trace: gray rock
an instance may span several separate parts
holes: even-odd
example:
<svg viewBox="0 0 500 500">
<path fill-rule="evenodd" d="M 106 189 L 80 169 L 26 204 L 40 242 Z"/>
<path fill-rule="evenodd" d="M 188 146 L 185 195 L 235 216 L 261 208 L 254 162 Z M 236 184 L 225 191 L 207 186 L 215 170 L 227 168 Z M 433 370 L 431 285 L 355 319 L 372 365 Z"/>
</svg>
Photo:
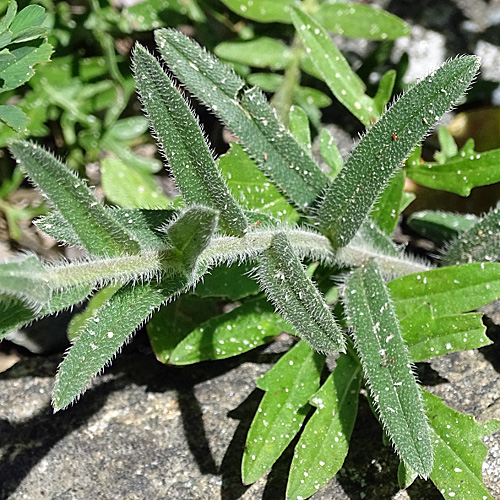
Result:
<svg viewBox="0 0 500 500">
<path fill-rule="evenodd" d="M 290 463 L 290 454 L 279 460 L 267 477 L 248 487 L 241 484 L 240 465 L 245 436 L 261 396 L 254 383 L 255 379 L 269 368 L 284 345 L 278 341 L 271 349 L 252 352 L 235 359 L 182 368 L 161 365 L 148 353 L 138 352 L 137 341 L 126 349 L 74 407 L 53 415 L 50 406 L 50 394 L 59 356 L 25 359 L 0 376 L 0 499 L 164 499 L 284 499 L 283 473 Z M 313 500 L 391 499 L 424 498 L 430 500 L 442 498 L 432 484 L 418 481 L 407 491 L 399 491 L 396 479 L 398 461 L 391 448 L 382 446 L 382 432 L 362 396 L 359 415 L 346 463 L 336 478 L 314 495 Z M 432 384 L 431 390 L 455 409 L 481 415 L 500 397 L 500 382 L 492 359 L 499 360 L 497 346 L 484 350 L 453 354 L 421 366 L 420 379 Z M 499 433 L 488 438 L 490 453 L 484 468 L 485 480 L 495 498 L 500 498 L 498 475 L 500 460 Z"/>
</svg>

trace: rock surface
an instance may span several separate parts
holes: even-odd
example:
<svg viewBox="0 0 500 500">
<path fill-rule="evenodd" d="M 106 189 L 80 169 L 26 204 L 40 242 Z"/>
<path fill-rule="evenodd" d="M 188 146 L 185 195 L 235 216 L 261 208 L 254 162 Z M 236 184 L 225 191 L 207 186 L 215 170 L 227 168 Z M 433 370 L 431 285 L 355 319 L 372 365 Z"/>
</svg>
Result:
<svg viewBox="0 0 500 500">
<path fill-rule="evenodd" d="M 232 360 L 182 368 L 164 366 L 157 362 L 139 339 L 126 348 L 113 365 L 72 408 L 52 415 L 50 400 L 53 378 L 60 356 L 25 359 L 0 376 L 0 499 L 65 499 L 158 499 L 169 498 L 194 500 L 217 499 L 283 499 L 285 488 L 283 472 L 289 464 L 290 456 L 280 459 L 267 477 L 248 487 L 242 485 L 239 470 L 245 436 L 261 395 L 254 382 L 286 346 L 278 342 L 264 350 L 257 350 Z M 337 477 L 313 496 L 313 500 L 396 499 L 436 499 L 443 498 L 430 482 L 417 481 L 406 491 L 400 491 L 396 478 L 398 461 L 391 448 L 382 446 L 381 429 L 368 408 L 365 398 L 361 396 L 359 415 L 347 460 Z M 428 388 L 455 409 L 488 419 L 500 416 L 499 346 L 494 345 L 479 351 L 456 353 L 420 365 L 419 376 Z M 484 466 L 485 481 L 494 498 L 500 498 L 500 432 L 487 438 L 490 453 Z"/>
</svg>

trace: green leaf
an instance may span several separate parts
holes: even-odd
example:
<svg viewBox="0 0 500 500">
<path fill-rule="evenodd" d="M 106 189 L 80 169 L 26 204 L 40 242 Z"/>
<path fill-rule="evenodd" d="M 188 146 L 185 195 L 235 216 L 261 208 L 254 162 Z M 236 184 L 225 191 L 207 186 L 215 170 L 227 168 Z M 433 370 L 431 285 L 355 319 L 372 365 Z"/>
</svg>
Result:
<svg viewBox="0 0 500 500">
<path fill-rule="evenodd" d="M 444 265 L 457 265 L 463 263 L 500 260 L 500 207 L 494 207 L 484 217 L 460 234 L 450 243 L 445 252 L 442 259 Z"/>
<path fill-rule="evenodd" d="M 166 250 L 163 257 L 166 263 L 169 264 L 170 259 L 179 260 L 181 264 L 181 271 L 190 274 L 195 270 L 200 255 L 207 247 L 217 227 L 217 213 L 213 210 L 207 207 L 197 206 L 193 206 L 180 213 L 179 217 L 170 223 L 164 230 L 166 234 L 166 241 L 172 245 L 173 249 Z"/>
<path fill-rule="evenodd" d="M 314 17 L 327 29 L 337 34 L 352 37 L 376 40 L 393 40 L 400 37 L 409 36 L 411 33 L 411 28 L 406 22 L 396 16 L 381 9 L 357 3 L 326 2 L 321 5 L 318 10 L 314 13 Z"/>
<path fill-rule="evenodd" d="M 259 68 L 269 68 L 275 70 L 282 70 L 287 68 L 291 61 L 292 57 L 292 50 L 283 43 L 273 38 L 265 37 L 260 37 L 249 41 L 239 42 L 223 42 L 215 47 L 214 52 L 218 57 L 225 60 Z"/>
<path fill-rule="evenodd" d="M 24 32 L 30 28 L 41 25 L 46 18 L 45 9 L 39 5 L 29 5 L 23 9 L 16 15 L 9 28 L 13 35 L 13 40 L 15 40 Z"/>
<path fill-rule="evenodd" d="M 0 34 L 2 34 L 9 29 L 10 26 L 16 15 L 17 11 L 17 2 L 14 0 L 9 1 L 7 6 L 7 10 L 3 17 L 0 20 Z"/>
<path fill-rule="evenodd" d="M 114 158 L 108 158 L 103 161 L 101 165 L 102 187 L 107 198 L 112 202 L 123 207 L 134 208 L 165 208 L 171 205 L 171 200 L 161 192 L 161 188 L 156 184 L 152 176 L 138 171 L 131 168 L 121 161 Z"/>
<path fill-rule="evenodd" d="M 431 304 L 435 316 L 441 316 L 457 314 L 473 310 L 500 298 L 500 263 L 473 263 L 462 265 L 435 269 L 398 278 L 387 284 L 391 293 L 398 317 L 402 320 L 424 304 Z"/>
<path fill-rule="evenodd" d="M 15 140 L 9 143 L 9 149 L 20 164 L 23 171 L 43 192 L 50 200 L 51 204 L 61 213 L 84 246 L 90 253 L 103 256 L 118 255 L 125 253 L 138 253 L 140 244 L 128 233 L 126 229 L 109 216 L 82 179 L 78 178 L 72 171 L 48 152 L 39 146 L 26 141 Z"/>
<path fill-rule="evenodd" d="M 215 360 L 227 358 L 241 354 L 270 341 L 283 331 L 290 331 L 290 325 L 280 318 L 274 311 L 272 306 L 262 297 L 251 299 L 228 313 L 212 317 L 199 325 L 177 345 L 170 357 L 170 363 L 177 365 L 185 365 L 207 360 Z"/>
<path fill-rule="evenodd" d="M 378 196 L 418 142 L 435 122 L 461 97 L 476 73 L 479 63 L 475 56 L 465 56 L 450 61 L 407 91 L 373 126 L 359 143 L 336 178 L 326 192 L 324 200 L 318 211 L 318 218 L 321 230 L 329 236 L 334 246 L 338 247 L 346 245 L 354 235 L 371 209 Z"/>
<path fill-rule="evenodd" d="M 344 163 L 334 139 L 330 132 L 325 127 L 320 131 L 319 138 L 319 147 L 320 153 L 323 158 L 327 164 L 333 171 L 329 174 L 333 179 L 339 173 Z"/>
<path fill-rule="evenodd" d="M 486 328 L 482 321 L 482 313 L 477 313 L 448 315 L 435 317 L 432 307 L 428 304 L 424 304 L 411 314 L 403 318 L 400 323 L 402 334 L 410 352 L 410 356 L 413 361 L 417 362 L 444 355 L 455 351 L 478 348 L 492 343 L 486 335 Z"/>
<path fill-rule="evenodd" d="M 245 83 L 227 66 L 206 52 L 201 47 L 178 32 L 171 30 L 159 30 L 155 34 L 159 49 L 164 59 L 171 69 L 191 90 L 200 99 L 215 112 L 242 141 L 247 151 L 257 164 L 289 198 L 300 208 L 308 207 L 320 196 L 329 181 L 326 176 L 287 131 L 277 120 L 274 112 L 259 89 L 244 89 Z"/>
<path fill-rule="evenodd" d="M 81 332 L 60 366 L 56 379 L 53 396 L 53 406 L 56 411 L 68 406 L 84 392 L 94 376 L 110 363 L 115 354 L 119 351 L 130 335 L 163 303 L 171 299 L 185 288 L 187 283 L 184 279 L 178 276 L 174 276 L 157 284 L 132 285 L 126 285 L 113 295 L 99 310 L 95 312 L 92 320 L 93 324 Z"/>
<path fill-rule="evenodd" d="M 309 343 L 312 348 L 321 353 L 332 353 L 342 351 L 346 348 L 343 336 L 329 308 L 321 294 L 305 271 L 299 259 L 295 253 L 285 233 L 277 233 L 272 237 L 270 246 L 264 253 L 256 272 L 256 277 L 271 301 L 276 307 L 284 318 L 292 324 L 297 334 Z"/>
<path fill-rule="evenodd" d="M 256 209 L 262 212 L 267 213 L 285 222 L 297 222 L 299 215 L 293 206 L 289 204 L 285 198 L 257 167 L 239 144 L 232 142 L 228 152 L 220 157 L 219 162 L 219 166 L 229 189 L 238 202 L 246 209 Z"/>
<path fill-rule="evenodd" d="M 188 204 L 202 204 L 213 207 L 220 212 L 220 222 L 224 229 L 233 235 L 242 236 L 247 229 L 247 220 L 241 209 L 229 192 L 220 174 L 197 121 L 189 107 L 155 58 L 149 54 L 142 46 L 137 45 L 133 58 L 134 73 L 137 88 L 160 145 L 166 157 L 184 200 Z"/>
<path fill-rule="evenodd" d="M 382 77 L 379 83 L 376 95 L 374 96 L 373 100 L 378 116 L 383 114 L 387 105 L 390 101 L 396 80 L 396 70 L 388 70 Z"/>
<path fill-rule="evenodd" d="M 68 326 L 67 333 L 68 339 L 73 342 L 79 335 L 82 330 L 87 326 L 99 309 L 106 302 L 123 286 L 119 284 L 112 284 L 114 285 L 109 285 L 95 293 L 88 302 L 83 312 L 74 315 L 71 320 Z"/>
<path fill-rule="evenodd" d="M 15 106 L 11 105 L 0 105 L 0 119 L 8 126 L 17 132 L 23 132 L 27 130 L 27 126 L 29 119 L 27 115 L 19 108 Z"/>
<path fill-rule="evenodd" d="M 385 285 L 376 264 L 372 262 L 352 272 L 346 280 L 345 299 L 348 325 L 352 328 L 352 332 L 374 403 L 385 430 L 402 460 L 423 477 L 428 477 L 433 467 L 433 450 L 429 427 L 424 414 L 421 394 L 411 367 L 408 351 L 401 336 L 401 332 L 388 290 Z"/>
<path fill-rule="evenodd" d="M 435 154 L 435 157 L 438 163 L 441 164 L 445 163 L 449 159 L 455 157 L 458 153 L 458 148 L 456 143 L 452 135 L 446 127 L 440 126 L 438 132 L 438 137 L 440 145 L 441 151 Z"/>
<path fill-rule="evenodd" d="M 31 307 L 38 310 L 43 305 L 48 303 L 50 299 L 52 291 L 51 287 L 48 282 L 49 275 L 41 262 L 34 256 L 27 256 L 21 260 L 0 264 L 0 293 L 10 295 L 22 299 Z"/>
<path fill-rule="evenodd" d="M 365 94 L 366 87 L 362 81 L 351 69 L 348 63 L 341 53 L 335 46 L 325 29 L 309 15 L 297 9 L 292 9 L 292 19 L 298 34 L 306 47 L 306 52 L 324 81 L 338 100 L 355 116 L 365 125 L 369 125 L 378 117 L 373 100 Z"/>
<path fill-rule="evenodd" d="M 164 232 L 160 231 L 160 228 L 166 225 L 173 218 L 176 213 L 174 210 L 157 210 L 137 209 L 105 208 L 106 213 L 120 224 L 127 227 L 128 231 L 146 248 L 151 249 L 160 249 L 164 247 Z M 75 246 L 82 246 L 81 241 L 70 225 L 59 212 L 54 211 L 35 221 L 36 226 L 50 236 L 58 241 Z"/>
<path fill-rule="evenodd" d="M 260 0 L 256 1 L 252 0 L 221 0 L 224 4 L 234 12 L 245 18 L 264 23 L 277 22 L 286 23 L 290 23 L 289 6 L 295 2 L 295 0 Z"/>
<path fill-rule="evenodd" d="M 223 265 L 211 269 L 197 285 L 193 293 L 199 297 L 214 297 L 225 298 L 234 301 L 256 294 L 260 292 L 260 288 L 256 281 L 249 276 L 250 271 L 254 268 L 253 264 L 237 263 L 229 266 Z"/>
<path fill-rule="evenodd" d="M 41 62 L 48 61 L 53 49 L 50 44 L 41 40 L 37 40 L 18 45 L 9 52 L 8 57 L 0 59 L 0 92 L 3 92 L 15 89 L 30 79 L 35 73 L 34 67 Z"/>
<path fill-rule="evenodd" d="M 487 448 L 482 441 L 482 438 L 500 429 L 500 422 L 495 420 L 482 424 L 477 423 L 472 415 L 464 415 L 446 406 L 441 399 L 424 390 L 423 396 L 431 429 L 435 452 L 435 463 L 430 478 L 445 498 L 452 498 L 456 500 L 495 500 L 484 485 L 482 478 L 482 465 L 487 453 Z"/>
<path fill-rule="evenodd" d="M 245 484 L 253 483 L 263 475 L 274 463 L 280 456 L 294 437 L 299 431 L 310 408 L 308 400 L 319 388 L 321 372 L 325 362 L 325 358 L 311 350 L 306 342 L 299 342 L 296 346 L 283 356 L 270 371 L 257 380 L 258 387 L 266 392 L 259 406 L 248 433 L 242 463 L 242 479 Z"/>
<path fill-rule="evenodd" d="M 18 329 L 27 324 L 37 319 L 59 312 L 80 302 L 86 298 L 91 292 L 91 288 L 87 286 L 77 286 L 79 287 L 70 288 L 63 291 L 53 293 L 47 305 L 34 312 L 23 300 L 10 297 L 2 297 L 0 300 L 0 340 L 9 332 Z"/>
<path fill-rule="evenodd" d="M 188 334 L 194 330 L 201 324 L 219 312 L 215 301 L 205 300 L 189 295 L 183 295 L 173 302 L 161 307 L 153 316 L 147 325 L 147 333 L 153 349 L 157 358 L 163 363 L 168 363 L 175 348 Z"/>
<path fill-rule="evenodd" d="M 406 167 L 406 171 L 409 178 L 420 184 L 433 189 L 437 189 L 455 193 L 462 196 L 468 196 L 473 188 L 486 185 L 492 184 L 500 181 L 500 173 L 497 167 L 500 161 L 500 149 L 477 153 L 472 150 L 466 151 L 463 149 L 454 157 L 442 164 L 432 163 L 415 163 Z"/>
<path fill-rule="evenodd" d="M 287 498 L 308 498 L 329 481 L 340 470 L 348 451 L 350 439 L 357 415 L 359 392 L 362 380 L 362 373 L 359 361 L 349 352 L 337 358 L 335 369 L 322 386 L 309 400 L 310 404 L 316 407 L 315 412 L 307 423 L 295 448 L 294 454 L 287 486 Z"/>
<path fill-rule="evenodd" d="M 478 217 L 471 214 L 458 214 L 447 212 L 424 210 L 425 211 L 416 212 L 410 215 L 407 220 L 409 227 L 420 234 L 424 237 L 436 242 L 441 243 L 452 239 L 461 233 L 473 227 L 478 221 Z"/>
<path fill-rule="evenodd" d="M 165 19 L 169 19 L 170 22 L 174 21 L 176 13 L 186 16 L 193 21 L 198 22 L 205 22 L 206 18 L 196 0 L 145 0 L 130 5 L 122 11 L 124 15 L 129 22 L 134 31 L 150 31 L 165 26 Z"/>
<path fill-rule="evenodd" d="M 380 196 L 372 209 L 371 216 L 374 221 L 379 227 L 383 231 L 388 235 L 392 235 L 399 219 L 400 209 L 402 201 L 406 176 L 403 170 L 398 170 L 395 176 L 390 181 Z"/>
<path fill-rule="evenodd" d="M 293 105 L 290 109 L 289 116 L 289 127 L 290 131 L 297 141 L 309 155 L 311 153 L 312 148 L 311 141 L 311 134 L 308 117 L 301 107 Z"/>
</svg>

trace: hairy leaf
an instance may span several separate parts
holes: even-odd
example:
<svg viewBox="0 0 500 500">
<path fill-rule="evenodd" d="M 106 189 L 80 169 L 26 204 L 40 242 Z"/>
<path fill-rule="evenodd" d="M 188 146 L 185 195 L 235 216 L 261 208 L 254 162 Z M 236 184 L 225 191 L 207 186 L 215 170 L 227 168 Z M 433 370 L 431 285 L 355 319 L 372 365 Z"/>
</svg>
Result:
<svg viewBox="0 0 500 500">
<path fill-rule="evenodd" d="M 186 287 L 187 283 L 184 278 L 176 275 L 157 284 L 131 285 L 126 285 L 113 295 L 99 310 L 95 312 L 90 325 L 82 331 L 59 367 L 53 394 L 53 406 L 56 411 L 68 406 L 84 392 L 94 376 L 110 363 L 112 359 L 131 335 L 152 313 L 156 308 L 176 295 Z"/>
<path fill-rule="evenodd" d="M 245 484 L 253 483 L 258 479 L 272 466 L 299 431 L 310 408 L 308 400 L 319 388 L 321 372 L 326 358 L 311 350 L 306 342 L 299 342 L 296 346 L 283 356 L 270 371 L 257 380 L 258 387 L 266 392 L 260 404 L 249 431 L 243 456 L 242 469 L 242 479 Z"/>
<path fill-rule="evenodd" d="M 430 304 L 424 304 L 402 320 L 400 324 L 403 337 L 407 344 L 412 360 L 417 362 L 444 355 L 454 351 L 479 348 L 492 343 L 485 333 L 486 329 L 482 321 L 482 313 L 459 314 L 440 316 L 435 316 Z"/>
<path fill-rule="evenodd" d="M 345 246 L 354 235 L 371 209 L 376 199 L 416 144 L 440 118 L 464 93 L 477 71 L 479 64 L 478 58 L 473 56 L 465 56 L 447 62 L 436 71 L 408 90 L 373 126 L 359 143 L 325 194 L 324 200 L 317 212 L 321 230 L 328 235 L 335 247 Z"/>
<path fill-rule="evenodd" d="M 394 302 L 398 317 L 402 320 L 424 304 L 430 304 L 436 316 L 451 315 L 471 311 L 500 298 L 500 263 L 472 263 L 459 266 L 453 266 L 431 270 L 398 278 L 387 284 Z"/>
<path fill-rule="evenodd" d="M 54 293 L 51 297 L 47 305 L 34 312 L 32 308 L 28 307 L 24 301 L 20 299 L 4 296 L 0 296 L 0 340 L 8 333 L 45 316 L 59 312 L 80 302 L 86 298 L 91 292 L 91 288 L 87 286 L 80 286 Z"/>
<path fill-rule="evenodd" d="M 456 500 L 494 500 L 484 485 L 482 478 L 482 465 L 487 453 L 487 447 L 482 443 L 482 438 L 500 429 L 500 423 L 497 419 L 484 424 L 477 423 L 472 416 L 462 414 L 446 406 L 441 399 L 424 390 L 423 395 L 427 410 L 435 451 L 435 463 L 430 478 L 445 498 L 452 498 Z"/>
<path fill-rule="evenodd" d="M 247 220 L 241 209 L 229 192 L 220 174 L 197 121 L 185 101 L 161 67 L 157 60 L 138 44 L 133 57 L 135 80 L 137 88 L 155 134 L 164 153 L 186 204 L 201 204 L 212 207 L 220 212 L 220 224 L 228 233 L 242 237 L 247 227 Z"/>
<path fill-rule="evenodd" d="M 155 34 L 159 49 L 164 59 L 173 72 L 208 106 L 228 125 L 244 144 L 248 152 L 257 164 L 298 207 L 303 208 L 313 204 L 328 183 L 328 179 L 283 126 L 278 122 L 274 112 L 260 91 L 254 88 L 245 90 L 245 83 L 231 69 L 180 33 L 172 30 L 159 30 Z"/>
<path fill-rule="evenodd" d="M 335 45 L 324 28 L 308 14 L 293 7 L 291 15 L 294 25 L 306 48 L 306 53 L 312 61 L 316 69 L 337 99 L 355 116 L 365 125 L 370 125 L 378 116 L 373 100 L 365 94 L 366 87 L 362 81 L 351 69 L 347 61 Z"/>
<path fill-rule="evenodd" d="M 0 293 L 10 295 L 22 299 L 29 306 L 36 310 L 49 302 L 52 293 L 52 289 L 49 283 L 49 275 L 41 262 L 34 256 L 27 256 L 21 260 L 0 264 Z"/>
<path fill-rule="evenodd" d="M 104 210 L 120 224 L 127 227 L 128 231 L 139 241 L 144 248 L 153 249 L 163 248 L 165 244 L 164 239 L 164 233 L 159 230 L 159 228 L 166 225 L 177 213 L 173 210 L 123 209 L 108 208 Z M 38 227 L 53 238 L 59 241 L 76 246 L 83 246 L 78 236 L 67 221 L 56 210 L 34 221 Z"/>
<path fill-rule="evenodd" d="M 407 348 L 402 338 L 398 321 L 387 288 L 375 263 L 370 263 L 352 272 L 346 281 L 345 298 L 348 325 L 354 328 L 352 332 L 374 403 L 385 430 L 391 439 L 400 458 L 423 477 L 428 477 L 432 470 L 433 462 L 433 451 L 429 427 L 423 411 L 421 394 L 412 370 Z"/>
<path fill-rule="evenodd" d="M 495 261 L 500 260 L 500 208 L 497 206 L 490 210 L 484 217 L 461 233 L 449 244 L 445 251 L 442 259 L 444 265 L 456 265 L 464 263 L 487 261 Z"/>
<path fill-rule="evenodd" d="M 314 284 L 306 273 L 299 259 L 295 253 L 285 233 L 278 233 L 272 237 L 270 247 L 265 251 L 257 270 L 257 278 L 270 299 L 285 319 L 292 324 L 297 334 L 309 343 L 312 348 L 319 352 L 328 353 L 343 351 L 345 347 L 344 338 L 328 306 Z"/>
<path fill-rule="evenodd" d="M 90 253 L 102 256 L 117 255 L 126 253 L 137 253 L 140 249 L 139 244 L 127 230 L 107 213 L 102 205 L 100 205 L 83 180 L 79 178 L 64 165 L 48 152 L 36 145 L 25 141 L 15 140 L 10 143 L 10 151 L 20 163 L 22 169 L 50 200 L 51 204 L 55 207 L 68 223 L 83 245 Z"/>
<path fill-rule="evenodd" d="M 337 359 L 335 369 L 322 386 L 309 400 L 310 404 L 316 407 L 315 412 L 307 423 L 295 448 L 294 454 L 287 486 L 287 498 L 308 498 L 331 479 L 340 469 L 348 452 L 350 439 L 356 418 L 358 406 L 359 392 L 362 380 L 362 371 L 359 362 L 352 353 L 348 352 Z"/>
<path fill-rule="evenodd" d="M 207 360 L 224 359 L 244 353 L 269 341 L 283 331 L 290 331 L 290 325 L 279 317 L 265 298 L 259 297 L 248 301 L 228 313 L 212 317 L 202 323 L 192 331 L 179 343 L 170 356 L 170 363 L 178 365 L 185 365 Z"/>
</svg>

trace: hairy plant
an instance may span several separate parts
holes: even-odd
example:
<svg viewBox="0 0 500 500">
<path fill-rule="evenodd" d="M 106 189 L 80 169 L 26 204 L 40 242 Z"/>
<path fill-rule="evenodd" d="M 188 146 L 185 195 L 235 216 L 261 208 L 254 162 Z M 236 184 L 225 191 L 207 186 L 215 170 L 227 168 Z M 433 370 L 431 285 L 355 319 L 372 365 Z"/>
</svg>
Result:
<svg viewBox="0 0 500 500">
<path fill-rule="evenodd" d="M 259 88 L 249 86 L 227 66 L 176 30 L 160 30 L 155 33 L 159 51 L 170 70 L 240 138 L 222 158 L 215 159 L 191 109 L 154 56 L 137 44 L 133 58 L 136 87 L 154 134 L 180 190 L 181 201 L 169 209 L 118 209 L 101 206 L 85 183 L 49 153 L 33 143 L 14 139 L 9 147 L 21 168 L 52 205 L 52 212 L 36 222 L 41 229 L 61 242 L 86 249 L 87 258 L 73 262 L 42 262 L 31 254 L 0 265 L 0 328 L 3 333 L 92 297 L 85 313 L 69 326 L 73 342 L 58 370 L 53 396 L 54 410 L 64 409 L 78 398 L 136 330 L 145 324 L 158 359 L 178 365 L 238 355 L 265 343 L 284 330 L 301 338 L 256 385 L 265 392 L 249 432 L 241 468 L 244 483 L 254 482 L 270 468 L 295 437 L 300 433 L 289 475 L 287 497 L 296 499 L 309 497 L 337 473 L 347 454 L 362 384 L 369 388 L 372 407 L 401 460 L 406 486 L 417 476 L 431 479 L 446 497 L 491 498 L 480 477 L 486 450 L 479 439 L 500 427 L 496 421 L 481 426 L 451 410 L 417 384 L 412 363 L 461 349 L 471 349 L 489 344 L 479 314 L 466 312 L 500 298 L 500 263 L 468 262 L 484 256 L 483 248 L 468 236 L 449 247 L 449 267 L 433 268 L 429 263 L 409 257 L 389 239 L 403 205 L 404 161 L 442 115 L 462 98 L 479 68 L 478 58 L 466 55 L 449 61 L 409 89 L 380 116 L 373 107 L 373 123 L 342 167 L 330 139 L 324 140 L 322 149 L 336 171 L 332 176 L 321 171 L 306 145 L 310 126 L 299 110 L 292 111 L 291 132 L 281 123 Z M 327 80 L 337 78 L 324 63 L 335 48 L 322 27 L 306 12 L 290 7 L 289 14 L 314 64 Z M 344 104 L 352 111 L 371 107 L 360 86 L 351 85 Z M 220 297 L 242 303 L 227 314 L 207 315 L 203 306 Z M 191 304 L 192 323 L 170 328 L 177 313 Z M 483 231 L 498 234 L 495 211 L 480 223 Z M 334 313 L 331 306 L 339 295 L 346 315 Z M 327 355 L 339 356 L 330 374 L 325 361 Z M 445 474 L 460 462 L 460 475 Z M 348 67 L 339 81 L 348 86 Z M 472 448 L 463 448 L 462 429 Z M 449 424 L 456 430 L 450 438 Z M 179 301 L 175 310 L 168 304 Z"/>
</svg>

